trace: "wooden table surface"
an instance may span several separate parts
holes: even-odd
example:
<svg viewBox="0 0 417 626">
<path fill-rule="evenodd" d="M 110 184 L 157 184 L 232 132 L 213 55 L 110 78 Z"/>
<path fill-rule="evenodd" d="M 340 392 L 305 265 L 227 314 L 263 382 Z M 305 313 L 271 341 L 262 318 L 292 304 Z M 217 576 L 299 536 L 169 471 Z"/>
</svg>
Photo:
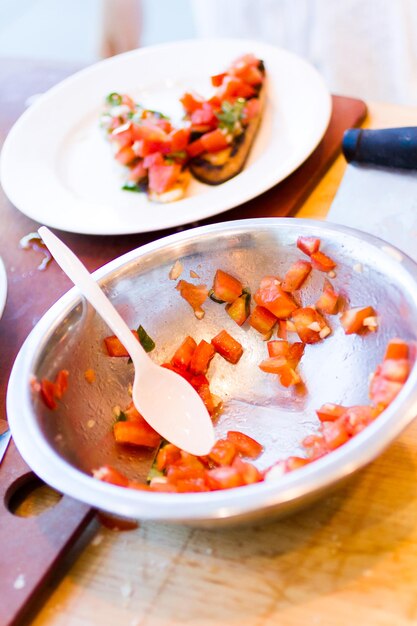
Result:
<svg viewBox="0 0 417 626">
<path fill-rule="evenodd" d="M 85 537 L 78 558 L 69 558 L 70 565 L 54 588 L 50 590 L 41 609 L 31 622 L 36 626 L 116 626 L 186 626 L 293 626 L 297 625 L 351 626 L 352 622 L 369 626 L 401 626 L 417 623 L 417 423 L 408 428 L 389 449 L 341 490 L 296 515 L 264 526 L 213 531 L 164 525 L 148 522 L 131 531 L 116 532 L 103 528 Z M 342 177 L 345 165 L 340 156 L 299 211 L 298 216 L 324 219 Z M 417 125 L 417 108 L 370 103 L 367 124 L 371 127 Z"/>
</svg>

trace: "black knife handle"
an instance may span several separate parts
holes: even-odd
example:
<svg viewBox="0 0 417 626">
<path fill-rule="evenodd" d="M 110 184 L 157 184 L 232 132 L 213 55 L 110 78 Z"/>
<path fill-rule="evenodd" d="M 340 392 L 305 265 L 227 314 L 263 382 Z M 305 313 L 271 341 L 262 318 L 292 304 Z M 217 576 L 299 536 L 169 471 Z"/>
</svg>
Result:
<svg viewBox="0 0 417 626">
<path fill-rule="evenodd" d="M 344 156 L 348 162 L 355 162 L 368 163 L 387 167 L 409 169 L 417 169 L 417 127 L 402 127 L 377 130 L 361 129 L 354 128 L 346 130 L 343 137 L 342 148 Z"/>
</svg>

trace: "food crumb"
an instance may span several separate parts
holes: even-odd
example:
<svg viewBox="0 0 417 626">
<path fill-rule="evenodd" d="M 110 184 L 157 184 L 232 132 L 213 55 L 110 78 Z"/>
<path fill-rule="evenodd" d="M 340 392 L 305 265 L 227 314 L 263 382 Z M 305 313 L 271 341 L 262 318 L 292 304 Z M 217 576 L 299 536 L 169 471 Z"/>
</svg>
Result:
<svg viewBox="0 0 417 626">
<path fill-rule="evenodd" d="M 24 588 L 26 583 L 24 574 L 19 574 L 19 575 L 14 582 L 13 587 L 18 590 Z"/>
<path fill-rule="evenodd" d="M 89 428 L 93 428 L 95 426 L 96 422 L 95 420 L 91 419 L 89 421 L 88 419 L 87 426 Z"/>
<path fill-rule="evenodd" d="M 94 383 L 96 378 L 95 372 L 93 369 L 87 369 L 84 373 L 85 380 L 90 384 Z"/>
<path fill-rule="evenodd" d="M 335 272 L 332 270 L 328 272 L 329 279 L 330 278 L 335 278 L 336 276 L 336 272 Z"/>
<path fill-rule="evenodd" d="M 101 534 L 97 534 L 93 539 L 92 538 L 91 545 L 95 547 L 101 544 L 104 538 L 105 537 Z"/>
<path fill-rule="evenodd" d="M 176 280 L 181 274 L 183 270 L 183 266 L 181 262 L 177 259 L 171 269 L 169 273 L 169 276 L 170 280 Z"/>
<path fill-rule="evenodd" d="M 363 271 L 363 267 L 362 263 L 357 263 L 353 266 L 353 270 L 358 273 L 362 273 Z"/>
<path fill-rule="evenodd" d="M 198 279 L 200 278 L 199 274 L 197 274 L 194 270 L 190 270 L 190 277 L 193 278 Z"/>
</svg>

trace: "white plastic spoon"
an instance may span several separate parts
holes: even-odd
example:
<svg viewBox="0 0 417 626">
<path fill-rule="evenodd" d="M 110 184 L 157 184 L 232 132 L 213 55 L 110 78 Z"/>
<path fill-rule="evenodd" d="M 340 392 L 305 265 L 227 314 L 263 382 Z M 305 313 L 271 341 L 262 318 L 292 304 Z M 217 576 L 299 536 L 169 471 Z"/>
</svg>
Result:
<svg viewBox="0 0 417 626">
<path fill-rule="evenodd" d="M 186 380 L 174 372 L 154 363 L 134 336 L 128 326 L 81 262 L 67 246 L 46 227 L 42 226 L 38 231 L 43 241 L 59 265 L 103 319 L 122 343 L 131 357 L 135 370 L 132 394 L 134 405 L 148 423 L 163 437 L 181 449 L 196 455 L 207 455 L 214 444 L 214 429 L 208 412 L 199 395 Z"/>
</svg>

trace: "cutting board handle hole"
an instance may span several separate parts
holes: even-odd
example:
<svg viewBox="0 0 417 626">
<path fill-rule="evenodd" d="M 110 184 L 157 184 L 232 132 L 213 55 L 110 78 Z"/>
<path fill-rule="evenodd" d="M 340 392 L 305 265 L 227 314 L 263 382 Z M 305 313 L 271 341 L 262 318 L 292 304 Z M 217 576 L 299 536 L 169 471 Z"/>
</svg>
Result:
<svg viewBox="0 0 417 626">
<path fill-rule="evenodd" d="M 14 515 L 21 517 L 35 517 L 56 506 L 61 499 L 62 495 L 47 485 L 40 479 L 31 472 L 24 481 L 19 480 L 12 486 L 8 493 L 7 502 L 7 509 Z"/>
</svg>

